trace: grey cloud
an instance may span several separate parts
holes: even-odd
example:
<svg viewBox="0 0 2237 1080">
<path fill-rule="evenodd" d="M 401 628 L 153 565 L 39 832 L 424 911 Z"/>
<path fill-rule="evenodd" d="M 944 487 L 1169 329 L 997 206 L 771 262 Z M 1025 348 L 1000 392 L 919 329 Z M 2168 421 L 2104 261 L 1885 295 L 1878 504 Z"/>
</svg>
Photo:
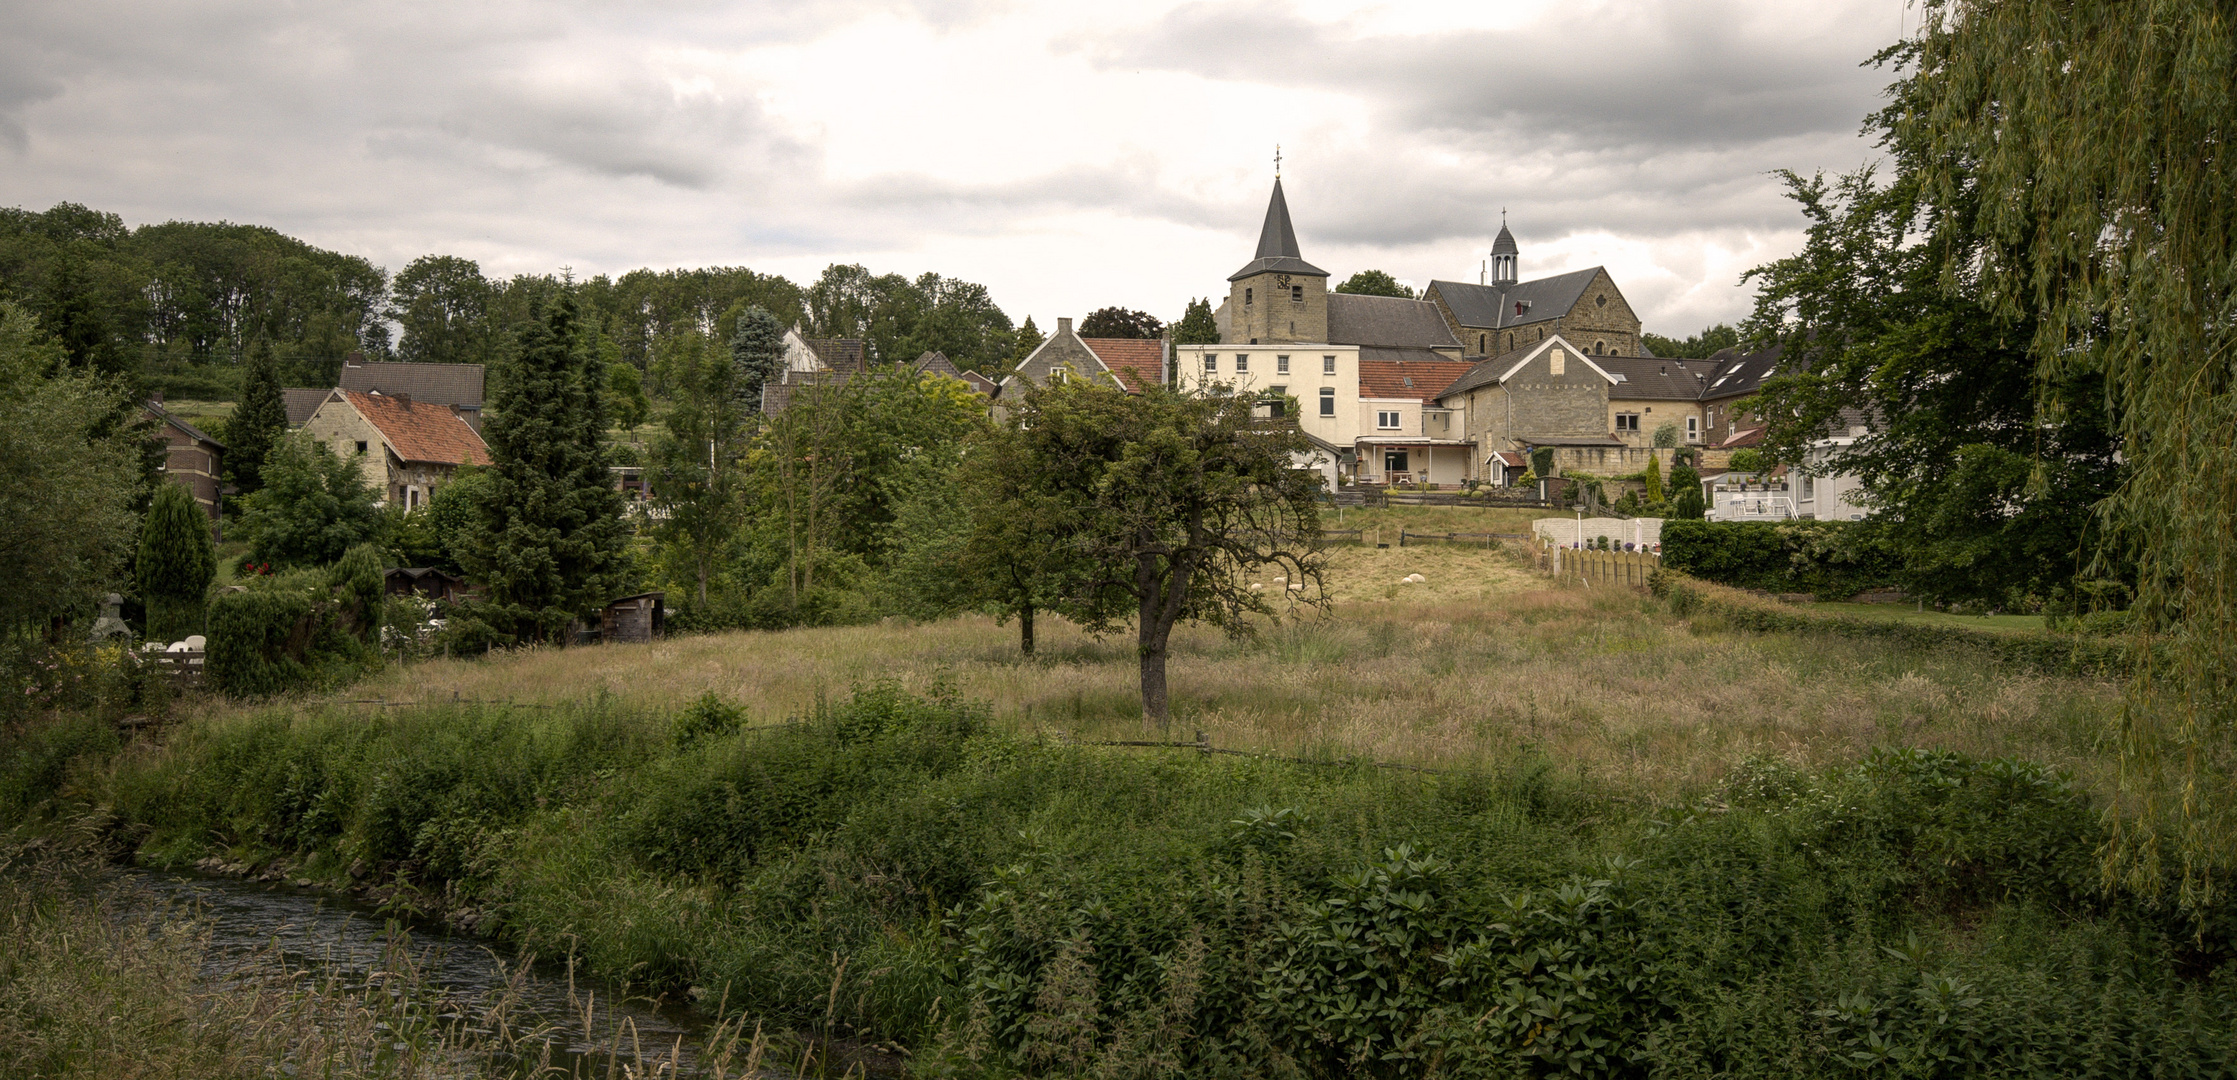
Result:
<svg viewBox="0 0 2237 1080">
<path fill-rule="evenodd" d="M 1094 54 L 1108 66 L 1155 67 L 1262 83 L 1339 91 L 1372 102 L 1394 125 L 1556 144 L 1601 145 L 1619 141 L 1636 148 L 1740 144 L 1831 129 L 1854 130 L 1861 117 L 1855 103 L 1885 81 L 1884 75 L 1856 68 L 1867 52 L 1853 38 L 1801 40 L 1781 36 L 1776 22 L 1752 22 L 1736 3 L 1558 6 L 1547 19 L 1512 31 L 1465 30 L 1433 35 L 1362 36 L 1255 5 L 1221 3 L 1181 7 L 1144 34 L 1098 42 Z"/>
</svg>

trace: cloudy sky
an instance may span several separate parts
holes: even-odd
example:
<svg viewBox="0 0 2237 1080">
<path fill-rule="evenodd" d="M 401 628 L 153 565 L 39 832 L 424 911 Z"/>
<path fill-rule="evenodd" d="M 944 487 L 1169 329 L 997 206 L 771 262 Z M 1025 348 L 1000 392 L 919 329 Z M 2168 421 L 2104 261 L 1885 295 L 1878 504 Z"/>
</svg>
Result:
<svg viewBox="0 0 2237 1080">
<path fill-rule="evenodd" d="M 1010 315 L 1043 323 L 1114 303 L 1170 318 L 1251 257 L 1277 145 L 1304 255 L 1338 276 L 1378 267 L 1408 281 L 1474 280 L 1504 206 L 1522 247 L 1525 278 L 1606 263 L 1653 331 L 1679 335 L 1747 311 L 1740 272 L 1797 246 L 1800 224 L 1769 170 L 1850 170 L 1873 156 L 1857 129 L 1888 77 L 1859 63 L 1916 24 L 1902 0 L 1570 0 L 1035 3 L 994 0 L 828 0 L 781 3 L 392 0 L 376 4 L 234 0 L 11 0 L 0 45 L 0 204 L 38 209 L 66 199 L 117 212 L 132 224 L 173 219 L 255 222 L 395 268 L 431 251 L 473 257 L 491 274 L 732 264 L 809 280 L 832 261 L 982 281 Z"/>
</svg>

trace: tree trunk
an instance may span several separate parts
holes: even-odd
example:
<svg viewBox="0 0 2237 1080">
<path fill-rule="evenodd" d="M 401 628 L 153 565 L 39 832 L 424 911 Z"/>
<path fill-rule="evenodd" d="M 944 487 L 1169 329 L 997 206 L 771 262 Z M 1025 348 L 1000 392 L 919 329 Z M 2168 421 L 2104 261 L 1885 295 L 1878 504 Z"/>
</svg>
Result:
<svg viewBox="0 0 2237 1080">
<path fill-rule="evenodd" d="M 1169 731 L 1170 715 L 1167 696 L 1166 660 L 1167 654 L 1164 636 L 1147 624 L 1140 632 L 1140 675 L 1144 720 L 1156 722 L 1161 732 Z"/>
<path fill-rule="evenodd" d="M 698 605 L 703 611 L 707 606 L 708 559 L 701 558 L 697 566 Z"/>
<path fill-rule="evenodd" d="M 1017 610 L 1021 634 L 1021 653 L 1028 658 L 1034 654 L 1035 642 L 1035 607 L 1029 604 L 1020 606 Z"/>
</svg>

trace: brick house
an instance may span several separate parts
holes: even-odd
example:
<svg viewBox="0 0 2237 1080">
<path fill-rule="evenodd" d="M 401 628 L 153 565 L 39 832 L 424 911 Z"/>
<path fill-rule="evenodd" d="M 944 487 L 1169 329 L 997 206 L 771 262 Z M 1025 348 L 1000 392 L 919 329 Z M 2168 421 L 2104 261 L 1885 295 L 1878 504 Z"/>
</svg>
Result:
<svg viewBox="0 0 2237 1080">
<path fill-rule="evenodd" d="M 214 526 L 222 515 L 222 461 L 225 448 L 219 441 L 165 409 L 159 399 L 144 403 L 144 413 L 158 424 L 153 437 L 165 443 L 166 455 L 164 471 L 167 478 L 186 487 L 211 518 Z"/>
<path fill-rule="evenodd" d="M 384 503 L 414 509 L 421 506 L 465 464 L 487 466 L 491 460 L 483 440 L 454 407 L 418 402 L 406 394 L 367 393 L 337 388 L 301 430 L 301 437 L 315 438 L 335 452 L 358 460 L 368 482 L 380 490 Z"/>
</svg>

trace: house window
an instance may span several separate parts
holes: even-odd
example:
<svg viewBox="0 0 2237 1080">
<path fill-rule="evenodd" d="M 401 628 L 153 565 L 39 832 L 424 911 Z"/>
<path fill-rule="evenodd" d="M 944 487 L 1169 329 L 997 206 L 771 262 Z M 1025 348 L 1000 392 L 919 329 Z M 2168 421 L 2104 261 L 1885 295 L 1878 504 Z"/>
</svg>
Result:
<svg viewBox="0 0 2237 1080">
<path fill-rule="evenodd" d="M 1699 441 L 1699 432 L 1700 418 L 1689 416 L 1686 420 L 1686 439 L 1690 442 Z"/>
<path fill-rule="evenodd" d="M 1245 291 L 1245 303 L 1247 307 L 1253 303 L 1253 297 L 1254 293 L 1253 289 L 1247 287 Z"/>
<path fill-rule="evenodd" d="M 1334 375 L 1337 371 L 1337 357 L 1330 355 L 1323 357 L 1323 375 Z"/>
<path fill-rule="evenodd" d="M 1506 350 L 1511 352 L 1515 348 L 1514 334 L 1510 331 L 1506 336 Z"/>
<path fill-rule="evenodd" d="M 1282 385 L 1275 385 L 1268 388 L 1269 395 L 1279 398 L 1287 395 L 1287 387 Z"/>
<path fill-rule="evenodd" d="M 1641 415 L 1636 413 L 1620 413 L 1615 415 L 1615 430 L 1619 433 L 1637 434 L 1640 430 Z"/>
<path fill-rule="evenodd" d="M 1803 499 L 1814 499 L 1814 477 L 1805 473 L 1802 478 L 1801 488 L 1802 488 L 1801 494 Z"/>
<path fill-rule="evenodd" d="M 1400 425 L 1400 413 L 1396 411 L 1377 411 L 1377 428 L 1384 430 L 1397 430 Z"/>
<path fill-rule="evenodd" d="M 1601 307 L 1605 307 L 1607 302 L 1607 297 L 1603 294 L 1596 296 L 1596 306 Z"/>
<path fill-rule="evenodd" d="M 1304 290 L 1302 285 L 1292 285 L 1290 289 L 1292 302 L 1301 303 L 1304 301 Z"/>
<path fill-rule="evenodd" d="M 1479 334 L 1479 343 L 1478 350 L 1479 354 L 1487 352 L 1487 335 L 1483 334 Z"/>
<path fill-rule="evenodd" d="M 1594 351 L 1596 355 L 1606 355 L 1606 345 L 1604 341 L 1595 341 Z"/>
<path fill-rule="evenodd" d="M 365 441 L 356 441 L 354 444 L 356 453 L 361 455 L 368 452 L 368 443 Z"/>
<path fill-rule="evenodd" d="M 1319 402 L 1319 415 L 1323 417 L 1334 417 L 1336 413 L 1336 391 L 1332 388 L 1321 388 Z"/>
<path fill-rule="evenodd" d="M 1409 468 L 1409 455 L 1407 450 L 1386 450 L 1384 454 L 1384 466 L 1386 474 L 1401 474 L 1407 472 Z"/>
<path fill-rule="evenodd" d="M 1237 354 L 1235 361 L 1235 373 L 1240 374 L 1247 373 L 1249 360 L 1248 354 Z"/>
<path fill-rule="evenodd" d="M 1278 355 L 1276 373 L 1282 375 L 1286 375 L 1290 373 L 1290 357 L 1286 355 Z"/>
<path fill-rule="evenodd" d="M 1216 354 L 1206 353 L 1203 357 L 1203 370 L 1206 375 L 1213 375 L 1217 373 L 1217 359 Z"/>
</svg>

